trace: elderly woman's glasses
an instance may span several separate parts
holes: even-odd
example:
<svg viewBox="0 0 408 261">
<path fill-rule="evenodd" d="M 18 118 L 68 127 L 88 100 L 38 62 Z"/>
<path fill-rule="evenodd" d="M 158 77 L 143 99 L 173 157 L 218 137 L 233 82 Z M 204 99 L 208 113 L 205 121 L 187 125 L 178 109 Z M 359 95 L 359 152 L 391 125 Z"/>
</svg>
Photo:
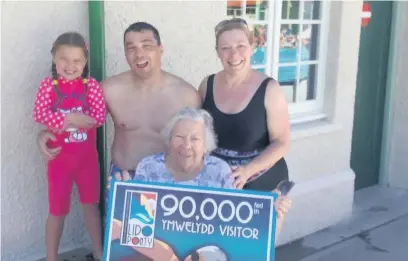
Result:
<svg viewBox="0 0 408 261">
<path fill-rule="evenodd" d="M 231 18 L 233 19 L 225 20 L 221 21 L 215 28 L 215 34 L 217 35 L 220 30 L 225 26 L 230 23 L 236 23 L 241 24 L 247 27 L 248 25 L 246 21 L 244 19 L 240 18 Z"/>
</svg>

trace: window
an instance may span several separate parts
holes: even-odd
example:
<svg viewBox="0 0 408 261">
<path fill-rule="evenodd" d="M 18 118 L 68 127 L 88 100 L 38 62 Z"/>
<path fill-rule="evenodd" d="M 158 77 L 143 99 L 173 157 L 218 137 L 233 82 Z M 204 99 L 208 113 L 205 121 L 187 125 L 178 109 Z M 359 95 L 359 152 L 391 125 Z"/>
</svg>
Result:
<svg viewBox="0 0 408 261">
<path fill-rule="evenodd" d="M 291 118 L 295 120 L 301 116 L 307 115 L 316 118 L 323 117 L 322 110 L 324 90 L 325 48 L 326 42 L 329 1 L 304 0 L 300 1 L 280 0 L 260 0 L 248 1 L 227 1 L 227 14 L 229 18 L 236 17 L 245 18 L 254 34 L 256 47 L 253 54 L 251 62 L 254 69 L 261 71 L 278 80 L 287 97 Z"/>
</svg>

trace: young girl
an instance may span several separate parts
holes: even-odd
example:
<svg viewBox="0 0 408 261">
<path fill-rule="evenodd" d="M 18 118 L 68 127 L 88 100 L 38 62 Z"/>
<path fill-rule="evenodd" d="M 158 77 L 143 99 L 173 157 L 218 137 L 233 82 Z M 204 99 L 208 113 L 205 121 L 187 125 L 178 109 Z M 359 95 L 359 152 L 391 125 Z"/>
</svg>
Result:
<svg viewBox="0 0 408 261">
<path fill-rule="evenodd" d="M 88 63 L 89 50 L 84 39 L 79 33 L 69 32 L 59 36 L 54 43 L 51 52 L 53 57 L 52 68 L 52 77 L 46 77 L 42 82 L 38 91 L 33 112 L 34 120 L 38 123 L 42 124 L 55 133 L 56 139 L 48 144 L 51 148 L 61 147 L 59 154 L 53 159 L 48 161 L 47 165 L 49 213 L 46 226 L 46 233 L 47 261 L 57 261 L 59 243 L 62 235 L 65 216 L 69 213 L 72 188 L 75 181 L 84 211 L 85 223 L 93 243 L 95 260 L 102 260 L 101 225 L 98 205 L 100 196 L 100 184 L 98 155 L 96 147 L 96 128 L 104 124 L 106 117 L 106 107 L 102 91 L 97 81 L 89 76 Z"/>
</svg>

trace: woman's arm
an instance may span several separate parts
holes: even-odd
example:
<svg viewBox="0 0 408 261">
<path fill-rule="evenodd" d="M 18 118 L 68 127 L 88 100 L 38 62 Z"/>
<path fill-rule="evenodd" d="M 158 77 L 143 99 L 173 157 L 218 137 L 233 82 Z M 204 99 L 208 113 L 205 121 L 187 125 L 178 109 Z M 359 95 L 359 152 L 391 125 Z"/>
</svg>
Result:
<svg viewBox="0 0 408 261">
<path fill-rule="evenodd" d="M 281 196 L 279 192 L 275 190 L 274 192 L 277 192 L 278 194 L 279 195 L 274 204 L 277 215 L 276 222 L 275 242 L 276 243 L 278 239 L 280 233 L 282 229 L 286 213 L 290 210 L 292 202 L 287 196 Z"/>
<path fill-rule="evenodd" d="M 278 161 L 285 156 L 289 149 L 290 145 L 290 126 L 288 110 L 288 106 L 284 92 L 276 81 L 270 81 L 267 88 L 265 96 L 265 104 L 267 116 L 267 123 L 268 131 L 271 142 L 269 146 L 258 156 L 247 165 L 244 168 L 248 178 L 257 173 L 263 170 L 271 168 Z"/>
</svg>

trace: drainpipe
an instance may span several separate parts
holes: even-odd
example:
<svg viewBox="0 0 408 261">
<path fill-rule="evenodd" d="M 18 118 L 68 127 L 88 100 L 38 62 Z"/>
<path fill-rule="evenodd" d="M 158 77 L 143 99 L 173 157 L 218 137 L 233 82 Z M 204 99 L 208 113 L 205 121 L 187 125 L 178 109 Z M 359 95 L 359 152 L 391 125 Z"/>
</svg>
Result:
<svg viewBox="0 0 408 261">
<path fill-rule="evenodd" d="M 88 8 L 90 52 L 90 75 L 99 82 L 103 81 L 105 78 L 105 38 L 104 5 L 104 1 L 88 1 Z M 100 205 L 102 224 L 102 231 L 104 231 L 104 223 L 103 219 L 105 215 L 105 192 L 107 176 L 106 154 L 107 150 L 106 124 L 97 129 L 97 148 L 99 157 L 100 171 L 100 189 L 101 187 Z M 102 239 L 104 234 L 102 233 Z"/>
</svg>

